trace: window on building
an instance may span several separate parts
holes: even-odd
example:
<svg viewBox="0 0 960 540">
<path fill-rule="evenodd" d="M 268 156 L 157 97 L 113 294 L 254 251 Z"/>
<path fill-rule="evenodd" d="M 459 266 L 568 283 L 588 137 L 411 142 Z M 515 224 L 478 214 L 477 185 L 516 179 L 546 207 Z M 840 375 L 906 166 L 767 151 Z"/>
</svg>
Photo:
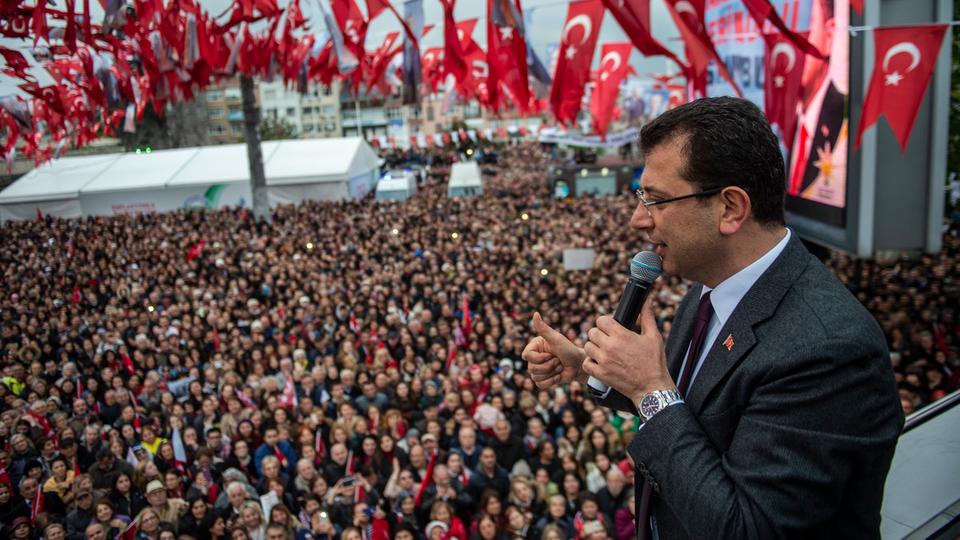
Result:
<svg viewBox="0 0 960 540">
<path fill-rule="evenodd" d="M 287 107 L 286 110 L 286 116 L 291 117 L 295 116 L 296 114 L 296 108 L 294 107 Z"/>
<path fill-rule="evenodd" d="M 264 100 L 275 100 L 277 97 L 277 92 L 278 91 L 270 89 L 272 90 L 265 90 L 264 93 Z"/>
<path fill-rule="evenodd" d="M 223 125 L 217 124 L 209 125 L 208 132 L 211 135 L 221 135 L 225 133 L 225 129 Z"/>
<path fill-rule="evenodd" d="M 214 89 L 206 91 L 206 99 L 212 101 L 219 100 L 223 98 L 223 92 L 218 89 Z"/>
<path fill-rule="evenodd" d="M 313 114 L 315 110 L 315 108 L 311 106 L 305 106 L 307 107 L 303 107 L 302 112 L 303 110 L 303 114 L 308 115 Z"/>
<path fill-rule="evenodd" d="M 434 109 L 432 106 L 428 106 L 427 109 L 427 121 L 434 121 Z"/>
<path fill-rule="evenodd" d="M 332 116 L 336 114 L 336 106 L 333 104 L 324 104 L 321 109 L 324 116 Z"/>
<path fill-rule="evenodd" d="M 222 118 L 224 115 L 224 110 L 221 108 L 207 108 L 207 114 L 209 118 Z"/>
</svg>

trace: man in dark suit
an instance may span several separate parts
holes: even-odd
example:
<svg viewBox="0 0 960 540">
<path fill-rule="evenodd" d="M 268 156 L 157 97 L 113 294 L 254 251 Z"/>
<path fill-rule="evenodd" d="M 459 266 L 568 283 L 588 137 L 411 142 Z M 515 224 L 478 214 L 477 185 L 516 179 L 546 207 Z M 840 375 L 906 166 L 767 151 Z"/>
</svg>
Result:
<svg viewBox="0 0 960 540">
<path fill-rule="evenodd" d="M 678 309 L 667 343 L 660 334 L 650 299 L 642 310 L 637 334 L 607 316 L 599 317 L 582 350 L 534 315 L 535 337 L 523 351 L 533 380 L 542 388 L 577 380 L 590 385 L 605 406 L 638 414 L 644 422 L 628 449 L 637 466 L 644 493 L 638 504 L 638 533 L 662 538 L 878 537 L 883 486 L 903 420 L 883 333 L 866 310 L 784 225 L 785 172 L 776 139 L 762 113 L 752 103 L 736 98 L 708 98 L 677 107 L 645 126 L 641 135 L 646 160 L 640 203 L 630 221 L 663 259 L 663 272 L 696 282 Z"/>
</svg>

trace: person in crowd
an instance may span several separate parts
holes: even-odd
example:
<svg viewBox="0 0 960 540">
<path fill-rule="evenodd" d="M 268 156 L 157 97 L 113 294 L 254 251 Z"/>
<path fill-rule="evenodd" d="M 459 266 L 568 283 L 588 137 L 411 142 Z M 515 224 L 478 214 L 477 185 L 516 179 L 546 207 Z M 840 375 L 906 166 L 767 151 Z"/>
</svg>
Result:
<svg viewBox="0 0 960 540">
<path fill-rule="evenodd" d="M 431 523 L 441 537 L 456 529 L 461 538 L 565 537 L 564 529 L 539 521 L 552 512 L 574 521 L 586 492 L 596 491 L 595 516 L 613 537 L 632 523 L 632 465 L 622 468 L 636 424 L 609 413 L 580 381 L 557 392 L 540 391 L 521 354 L 534 333 L 527 323 L 536 310 L 578 348 L 586 345 L 598 314 L 613 312 L 627 275 L 611 275 L 609 268 L 626 268 L 642 242 L 624 227 L 635 207 L 629 191 L 606 197 L 558 198 L 543 176 L 553 162 L 548 147 L 526 142 L 500 150 L 497 163 L 484 164 L 485 195 L 451 199 L 445 191 L 449 164 L 467 157 L 449 148 L 418 152 L 382 149 L 391 164 L 420 159 L 431 164 L 415 196 L 404 202 L 312 201 L 275 207 L 270 221 L 259 220 L 245 208 L 5 222 L 0 229 L 0 313 L 0 443 L 0 523 L 9 528 L 19 517 L 28 519 L 22 535 L 83 540 L 88 531 L 112 539 L 111 521 L 134 516 L 128 537 L 250 540 L 294 531 L 294 538 L 363 538 L 372 523 L 391 538 L 420 538 Z M 948 220 L 941 253 L 874 261 L 831 252 L 823 262 L 876 318 L 886 338 L 903 409 L 918 410 L 958 387 L 960 376 L 958 301 L 954 276 L 960 273 L 960 230 Z M 653 286 L 654 310 L 666 336 L 692 284 L 667 276 Z M 594 267 L 580 271 L 563 270 L 563 249 L 593 248 Z M 280 503 L 264 515 L 254 515 L 264 496 Z M 29 522 L 38 489 L 44 504 L 35 523 Z"/>
</svg>

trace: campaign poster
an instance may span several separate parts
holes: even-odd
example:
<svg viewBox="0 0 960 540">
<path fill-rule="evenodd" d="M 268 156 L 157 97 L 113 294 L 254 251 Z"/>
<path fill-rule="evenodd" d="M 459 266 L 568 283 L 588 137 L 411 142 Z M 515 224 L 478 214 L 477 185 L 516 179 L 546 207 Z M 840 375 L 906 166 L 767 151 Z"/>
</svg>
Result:
<svg viewBox="0 0 960 540">
<path fill-rule="evenodd" d="M 802 76 L 802 93 L 797 109 L 796 129 L 790 149 L 781 143 L 785 157 L 787 182 L 787 211 L 840 227 L 845 226 L 845 211 L 847 200 L 847 168 L 849 112 L 847 108 L 849 63 L 849 0 L 770 0 L 787 27 L 805 35 L 810 42 L 830 57 L 825 62 L 807 55 Z M 757 26 L 740 0 L 707 0 L 705 18 L 708 31 L 719 53 L 745 97 L 764 108 L 764 42 Z M 733 90 L 711 65 L 708 88 L 708 95 L 732 95 Z M 772 33 L 777 30 L 768 22 L 761 32 Z M 786 140 L 782 133 L 777 133 L 781 140 Z"/>
</svg>

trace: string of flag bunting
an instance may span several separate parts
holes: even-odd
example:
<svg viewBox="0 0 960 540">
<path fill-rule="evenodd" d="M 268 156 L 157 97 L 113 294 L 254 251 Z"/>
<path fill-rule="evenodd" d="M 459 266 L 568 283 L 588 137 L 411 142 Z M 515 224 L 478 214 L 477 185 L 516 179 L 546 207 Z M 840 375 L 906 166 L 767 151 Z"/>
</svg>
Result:
<svg viewBox="0 0 960 540">
<path fill-rule="evenodd" d="M 530 11 L 525 14 L 520 0 L 486 0 L 486 50 L 473 37 L 481 18 L 455 20 L 455 0 L 441 0 L 443 46 L 420 50 L 420 40 L 434 28 L 423 21 L 423 0 L 405 0 L 402 16 L 388 0 L 366 0 L 366 17 L 355 0 L 318 1 L 326 33 L 315 33 L 296 0 L 281 8 L 275 0 L 235 0 L 223 14 L 210 15 L 197 0 L 166 2 L 162 0 L 99 0 L 106 14 L 100 23 L 91 20 L 90 0 L 67 0 L 63 10 L 42 1 L 8 0 L 0 4 L 0 35 L 24 42 L 19 50 L 0 45 L 4 75 L 18 79 L 23 95 L 0 96 L 0 127 L 5 135 L 0 150 L 9 165 L 17 151 L 38 163 L 60 155 L 67 147 L 81 147 L 102 136 L 134 130 L 149 105 L 160 116 L 168 103 L 188 100 L 213 83 L 237 75 L 280 80 L 304 93 L 311 82 L 328 85 L 338 79 L 356 93 L 362 87 L 385 94 L 400 86 L 408 103 L 416 103 L 422 91 L 445 92 L 446 107 L 456 99 L 476 102 L 496 115 L 511 110 L 523 116 L 551 116 L 559 126 L 575 126 L 590 85 L 589 109 L 595 133 L 603 139 L 618 113 L 617 100 L 622 81 L 631 74 L 630 57 L 634 49 L 644 56 L 660 56 L 677 65 L 691 99 L 705 95 L 711 62 L 737 95 L 742 93 L 717 51 L 705 21 L 706 1 L 665 0 L 665 6 L 684 44 L 683 58 L 663 45 L 652 35 L 649 0 L 578 0 L 565 3 L 568 11 L 560 33 L 556 65 L 551 73 L 531 47 L 527 33 Z M 946 28 L 957 22 L 896 27 L 848 27 L 849 32 L 873 31 L 876 58 L 854 147 L 858 146 L 864 131 L 885 115 L 904 150 L 922 98 L 933 72 Z M 740 0 L 756 27 L 772 29 L 762 35 L 766 47 L 764 101 L 768 117 L 791 141 L 798 131 L 794 112 L 803 89 L 799 78 L 806 63 L 825 61 L 825 53 L 786 24 L 769 0 Z M 401 30 L 388 32 L 379 46 L 367 51 L 365 44 L 370 23 L 388 11 L 396 18 Z M 602 19 L 607 11 L 624 31 L 629 41 L 599 44 L 599 69 L 593 69 Z M 52 85 L 34 74 L 37 64 L 52 77 Z M 863 14 L 863 0 L 850 0 L 855 13 Z"/>
</svg>

